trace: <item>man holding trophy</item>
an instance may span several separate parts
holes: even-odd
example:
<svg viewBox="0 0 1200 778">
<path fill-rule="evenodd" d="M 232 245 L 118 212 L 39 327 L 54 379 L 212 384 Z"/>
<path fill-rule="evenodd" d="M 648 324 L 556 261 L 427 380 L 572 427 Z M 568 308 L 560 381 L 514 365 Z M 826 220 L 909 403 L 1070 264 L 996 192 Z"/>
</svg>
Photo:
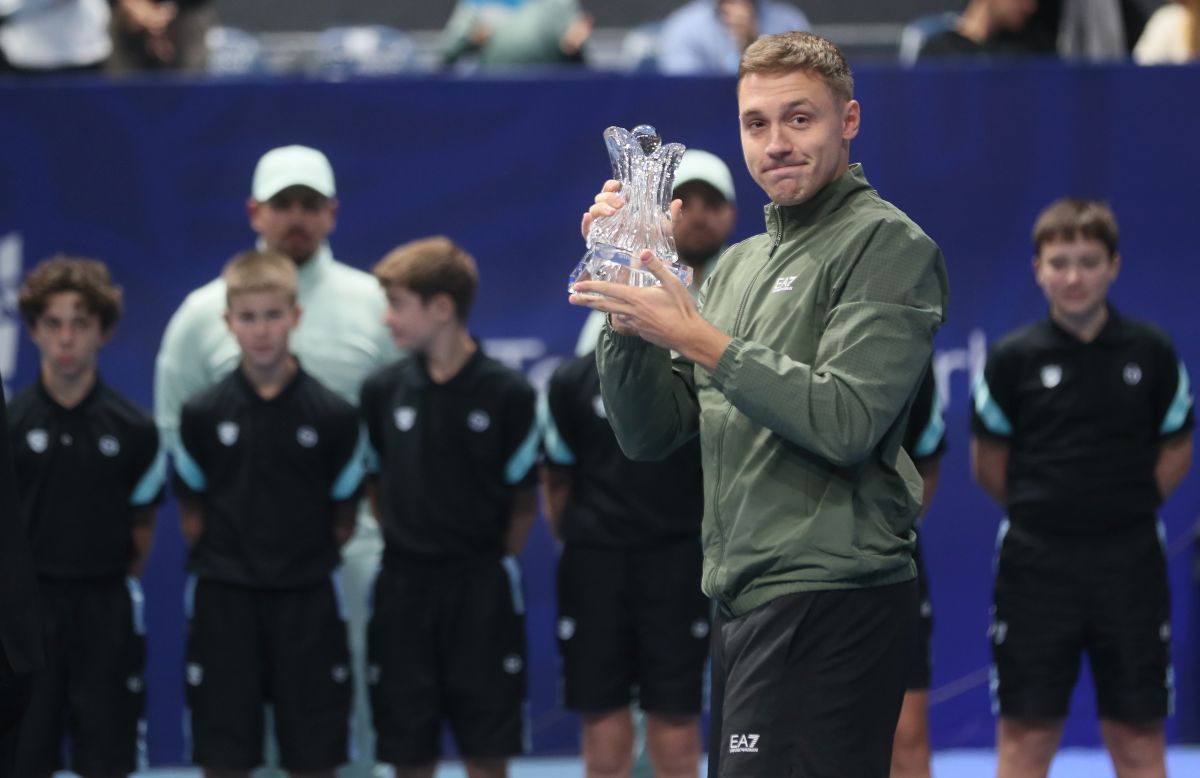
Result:
<svg viewBox="0 0 1200 778">
<path fill-rule="evenodd" d="M 921 229 L 871 188 L 860 165 L 849 165 L 849 143 L 859 132 L 861 114 L 849 69 L 838 47 L 819 36 L 795 32 L 761 38 L 743 54 L 738 79 L 739 118 L 744 156 L 751 175 L 769 197 L 765 232 L 730 248 L 706 280 L 698 302 L 653 229 L 629 230 L 638 240 L 623 257 L 595 238 L 645 200 L 638 186 L 663 187 L 663 182 L 617 171 L 583 219 L 591 250 L 572 278 L 571 302 L 607 312 L 609 319 L 596 351 L 606 412 L 623 450 L 633 459 L 658 459 L 699 434 L 705 489 L 703 590 L 719 605 L 713 632 L 713 716 L 710 776 L 888 776 L 893 733 L 904 692 L 909 647 L 917 628 L 913 525 L 920 507 L 921 478 L 901 445 L 910 405 L 931 354 L 933 336 L 944 318 L 948 291 L 942 253 Z"/>
</svg>

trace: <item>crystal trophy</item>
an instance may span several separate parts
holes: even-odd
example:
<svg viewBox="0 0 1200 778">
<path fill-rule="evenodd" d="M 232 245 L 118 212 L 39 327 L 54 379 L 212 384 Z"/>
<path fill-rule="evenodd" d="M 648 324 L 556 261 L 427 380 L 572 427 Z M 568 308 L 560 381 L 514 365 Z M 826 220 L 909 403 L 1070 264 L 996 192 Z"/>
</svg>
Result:
<svg viewBox="0 0 1200 778">
<path fill-rule="evenodd" d="M 609 127 L 603 134 L 613 168 L 613 178 L 621 182 L 620 193 L 626 204 L 610 216 L 597 217 L 591 222 L 586 241 L 588 251 L 569 278 L 567 291 L 572 292 L 577 281 L 600 280 L 640 287 L 654 286 L 659 283 L 652 273 L 640 267 L 640 254 L 648 248 L 688 287 L 692 282 L 692 268 L 680 262 L 669 226 L 674 174 L 686 147 L 677 143 L 663 145 L 656 128 L 642 124 L 631 131 L 618 127 Z"/>
</svg>

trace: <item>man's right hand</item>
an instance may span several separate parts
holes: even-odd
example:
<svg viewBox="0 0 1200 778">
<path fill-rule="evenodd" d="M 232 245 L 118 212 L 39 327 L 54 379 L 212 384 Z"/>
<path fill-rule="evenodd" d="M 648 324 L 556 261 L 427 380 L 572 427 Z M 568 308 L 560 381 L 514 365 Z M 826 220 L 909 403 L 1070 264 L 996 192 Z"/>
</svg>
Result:
<svg viewBox="0 0 1200 778">
<path fill-rule="evenodd" d="M 594 197 L 594 202 L 583 215 L 581 225 L 581 233 L 586 240 L 590 226 L 594 219 L 615 214 L 617 210 L 624 206 L 624 200 L 618 193 L 622 185 L 619 181 L 610 179 L 605 182 L 600 192 Z"/>
<path fill-rule="evenodd" d="M 594 202 L 583 215 L 581 223 L 581 233 L 586 240 L 591 223 L 597 218 L 610 216 L 614 214 L 625 205 L 625 200 L 619 193 L 622 184 L 618 181 L 610 179 L 604 183 L 600 192 L 594 197 Z M 670 219 L 666 228 L 670 231 L 670 226 L 678 217 L 682 207 L 681 199 L 674 199 L 670 205 Z"/>
</svg>

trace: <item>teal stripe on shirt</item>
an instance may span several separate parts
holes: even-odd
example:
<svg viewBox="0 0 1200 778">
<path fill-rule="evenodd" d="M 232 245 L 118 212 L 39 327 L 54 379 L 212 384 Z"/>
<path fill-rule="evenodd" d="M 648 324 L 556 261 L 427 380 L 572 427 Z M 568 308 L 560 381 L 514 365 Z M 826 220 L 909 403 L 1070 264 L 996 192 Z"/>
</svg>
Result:
<svg viewBox="0 0 1200 778">
<path fill-rule="evenodd" d="M 1178 361 L 1178 380 L 1176 393 L 1160 427 L 1160 435 L 1168 435 L 1177 431 L 1182 427 L 1193 404 L 1193 399 L 1190 393 L 1190 382 L 1186 368 L 1182 361 Z"/>
<path fill-rule="evenodd" d="M 331 499 L 336 500 L 345 500 L 352 496 L 359 487 L 365 475 L 365 471 L 367 451 L 367 436 L 364 428 L 360 426 L 357 441 L 352 455 L 335 481 L 331 491 Z"/>
<path fill-rule="evenodd" d="M 943 437 L 945 428 L 945 424 L 940 401 L 940 395 L 935 385 L 932 396 L 928 422 L 914 445 L 913 458 L 920 459 L 930 456 L 935 452 Z"/>
<path fill-rule="evenodd" d="M 562 465 L 573 465 L 576 461 L 575 456 L 562 438 L 549 407 L 548 396 L 542 393 L 539 397 L 538 408 L 538 414 L 543 430 L 543 441 L 548 459 L 555 464 Z"/>
<path fill-rule="evenodd" d="M 368 438 L 365 442 L 365 446 L 363 454 L 363 462 L 366 475 L 374 476 L 379 474 L 380 468 L 380 456 Z"/>
<path fill-rule="evenodd" d="M 984 376 L 980 374 L 976 380 L 972 390 L 976 412 L 979 416 L 988 430 L 994 434 L 1007 437 L 1013 433 L 1011 424 L 993 397 Z"/>
<path fill-rule="evenodd" d="M 511 485 L 520 482 L 528 473 L 536 461 L 541 432 L 536 416 L 526 437 L 507 463 L 505 470 L 506 483 Z"/>
<path fill-rule="evenodd" d="M 508 577 L 510 592 L 514 613 L 521 615 L 525 615 L 525 603 L 519 561 L 514 557 L 509 555 L 502 558 L 502 565 Z"/>
<path fill-rule="evenodd" d="M 153 460 L 140 480 L 133 490 L 130 501 L 133 507 L 141 507 L 151 503 L 162 490 L 166 475 L 166 453 L 161 443 Z"/>
<path fill-rule="evenodd" d="M 206 477 L 181 440 L 177 444 L 173 453 L 175 469 L 186 485 L 195 492 L 204 492 L 207 487 Z"/>
</svg>

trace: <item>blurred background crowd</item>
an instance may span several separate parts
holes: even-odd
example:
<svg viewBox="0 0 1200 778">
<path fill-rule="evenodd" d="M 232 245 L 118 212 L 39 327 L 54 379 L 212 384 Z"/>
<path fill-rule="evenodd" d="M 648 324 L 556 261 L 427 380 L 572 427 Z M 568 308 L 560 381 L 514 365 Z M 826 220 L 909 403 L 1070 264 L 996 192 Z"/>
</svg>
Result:
<svg viewBox="0 0 1200 778">
<path fill-rule="evenodd" d="M 0 0 L 0 71 L 28 75 L 100 70 L 116 74 L 171 71 L 231 75 L 309 74 L 327 78 L 452 70 L 555 68 L 659 72 L 681 75 L 735 72 L 739 53 L 760 35 L 807 28 L 837 42 L 853 62 L 898 60 L 906 65 L 933 58 L 1040 56 L 1092 62 L 1132 60 L 1142 64 L 1186 62 L 1197 59 L 1200 0 L 781 0 L 460 0 L 426 3 L 377 0 Z"/>
</svg>

